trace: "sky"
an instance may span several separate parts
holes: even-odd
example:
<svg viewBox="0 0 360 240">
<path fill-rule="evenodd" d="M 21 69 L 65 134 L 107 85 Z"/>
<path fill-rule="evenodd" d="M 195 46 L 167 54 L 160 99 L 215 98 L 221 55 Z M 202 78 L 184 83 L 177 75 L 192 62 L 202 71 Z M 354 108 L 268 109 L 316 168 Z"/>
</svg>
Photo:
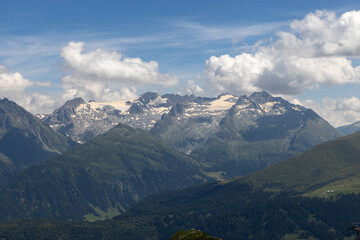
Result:
<svg viewBox="0 0 360 240">
<path fill-rule="evenodd" d="M 257 91 L 264 91 L 312 109 L 336 127 L 360 121 L 360 2 L 356 0 L 299 0 L 289 1 L 279 0 L 267 1 L 263 0 L 241 1 L 226 0 L 166 1 L 159 0 L 105 1 L 80 0 L 74 1 L 33 0 L 29 1 L 0 0 L 0 98 L 9 98 L 33 113 L 49 113 L 69 99 L 81 96 L 84 100 L 111 101 L 133 98 L 147 91 L 155 91 L 161 94 L 169 93 L 192 94 L 199 96 L 214 96 L 226 92 L 239 96 Z"/>
</svg>

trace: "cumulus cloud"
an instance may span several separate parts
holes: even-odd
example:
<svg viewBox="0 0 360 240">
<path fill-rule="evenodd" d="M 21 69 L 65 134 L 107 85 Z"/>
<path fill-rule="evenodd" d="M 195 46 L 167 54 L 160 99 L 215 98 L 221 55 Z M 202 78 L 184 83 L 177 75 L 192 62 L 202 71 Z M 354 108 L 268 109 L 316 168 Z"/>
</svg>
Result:
<svg viewBox="0 0 360 240">
<path fill-rule="evenodd" d="M 101 101 L 109 101 L 120 100 L 130 98 L 136 97 L 136 90 L 134 87 L 130 88 L 126 87 L 122 87 L 118 90 L 112 89 L 108 87 L 106 82 L 96 81 L 91 81 L 79 78 L 74 77 L 70 75 L 63 78 L 62 81 L 62 86 L 64 90 L 63 99 L 72 99 L 76 97 L 81 97 L 88 100 L 93 99 Z"/>
<path fill-rule="evenodd" d="M 60 97 L 41 94 L 36 92 L 34 93 L 29 93 L 25 94 L 22 98 L 16 101 L 15 99 L 15 102 L 23 107 L 28 111 L 35 114 L 38 113 L 49 113 L 53 112 L 55 108 L 60 106 L 58 105 L 62 103 L 62 102 Z"/>
<path fill-rule="evenodd" d="M 325 119 L 330 122 L 333 126 L 337 127 L 353 123 L 360 120 L 360 99 L 356 97 L 344 98 L 340 98 L 336 99 L 328 97 L 326 97 L 319 101 L 310 100 L 310 99 L 302 101 L 301 104 L 308 108 L 312 109 Z"/>
<path fill-rule="evenodd" d="M 293 50 L 297 47 L 301 47 L 304 52 L 310 56 L 330 56 L 334 55 L 339 56 L 339 55 L 346 56 L 360 56 L 360 43 L 358 40 L 360 37 L 360 11 L 352 11 L 344 13 L 338 19 L 334 12 L 326 11 L 317 11 L 314 13 L 310 13 L 302 20 L 294 21 L 291 25 L 292 30 L 297 34 L 302 41 L 297 41 L 298 45 L 296 44 L 292 46 Z M 294 34 L 289 34 L 289 37 L 293 38 Z"/>
<path fill-rule="evenodd" d="M 70 42 L 68 45 L 62 48 L 61 55 L 64 59 L 67 66 L 71 68 L 74 72 L 73 77 L 93 81 L 102 81 L 113 82 L 136 85 L 145 84 L 158 84 L 166 86 L 174 86 L 178 81 L 176 77 L 166 74 L 161 74 L 158 70 L 158 63 L 155 61 L 146 62 L 139 58 L 125 58 L 121 53 L 113 52 L 107 52 L 100 49 L 88 53 L 84 53 L 84 42 Z"/>
<path fill-rule="evenodd" d="M 192 95 L 199 96 L 204 95 L 205 91 L 200 86 L 196 84 L 194 80 L 189 80 L 186 85 L 185 94 L 190 94 L 188 95 L 194 94 Z"/>
<path fill-rule="evenodd" d="M 0 93 L 1 97 L 12 96 L 18 96 L 24 93 L 26 88 L 30 87 L 34 84 L 33 82 L 29 80 L 24 78 L 20 73 L 16 72 L 14 73 L 12 72 L 4 66 L 0 64 Z"/>
<path fill-rule="evenodd" d="M 222 92 L 226 91 L 238 94 L 246 94 L 256 91 L 264 90 L 276 94 L 299 95 L 306 89 L 312 89 L 324 86 L 339 85 L 349 83 L 358 83 L 360 79 L 360 66 L 354 67 L 349 57 L 360 57 L 360 41 L 360 11 L 347 12 L 338 17 L 333 12 L 325 11 L 318 11 L 309 14 L 302 20 L 293 21 L 290 25 L 291 31 L 277 33 L 277 40 L 271 40 L 266 44 L 259 45 L 254 53 L 243 53 L 234 57 L 223 55 L 219 57 L 213 56 L 206 61 L 205 74 L 209 84 L 214 90 Z"/>
<path fill-rule="evenodd" d="M 94 99 L 103 101 L 107 101 L 131 98 L 136 95 L 136 89 L 133 87 L 127 87 L 123 86 L 118 89 L 113 89 L 109 87 L 109 83 L 113 83 L 123 85 L 150 85 L 155 84 L 165 86 L 172 86 L 178 83 L 178 79 L 170 75 L 160 73 L 158 69 L 158 63 L 155 61 L 146 62 L 139 58 L 125 58 L 121 53 L 104 51 L 100 49 L 92 52 L 84 53 L 84 42 L 70 42 L 68 45 L 62 48 L 61 55 L 64 58 L 66 66 L 73 72 L 71 75 L 65 76 L 62 80 L 62 84 L 64 91 L 63 99 L 70 99 L 76 97 L 82 97 L 86 99 Z"/>
<path fill-rule="evenodd" d="M 0 65 L 0 98 L 6 97 L 20 105 L 28 110 L 34 113 L 41 111 L 44 112 L 48 112 L 53 111 L 56 102 L 54 98 L 50 96 L 41 94 L 34 92 L 30 93 L 25 90 L 35 84 L 31 81 L 23 77 L 20 73 L 16 72 L 11 72 L 9 69 L 2 65 Z"/>
</svg>

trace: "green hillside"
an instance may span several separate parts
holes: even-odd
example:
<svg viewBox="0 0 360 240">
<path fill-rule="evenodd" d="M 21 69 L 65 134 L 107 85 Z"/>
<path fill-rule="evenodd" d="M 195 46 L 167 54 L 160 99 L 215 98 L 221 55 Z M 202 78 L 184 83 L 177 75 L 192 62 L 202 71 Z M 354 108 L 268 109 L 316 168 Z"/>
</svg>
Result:
<svg viewBox="0 0 360 240">
<path fill-rule="evenodd" d="M 10 180 L 11 179 L 15 177 L 21 170 L 21 168 L 15 165 L 9 158 L 4 155 L 0 153 L 0 189 L 6 185 Z"/>
<path fill-rule="evenodd" d="M 132 204 L 150 194 L 166 190 L 174 190 L 193 185 L 199 185 L 211 179 L 201 172 L 198 163 L 193 159 L 166 146 L 147 132 L 120 124 L 109 131 L 80 146 L 74 148 L 64 154 L 41 163 L 25 170 L 8 185 L 0 194 L 0 219 L 29 218 L 36 217 L 58 219 L 87 219 L 92 220 L 108 218 L 125 211 Z"/>
<path fill-rule="evenodd" d="M 352 186 L 351 192 L 360 192 L 359 186 L 355 184 L 354 180 L 359 178 L 360 160 L 360 132 L 338 139 L 320 144 L 300 155 L 282 162 L 246 177 L 242 180 L 259 189 L 284 190 L 289 190 L 306 193 L 311 192 L 322 187 L 336 185 L 338 193 L 345 192 L 349 192 L 349 186 Z M 344 186 L 344 189 L 339 188 L 341 184 Z"/>
</svg>

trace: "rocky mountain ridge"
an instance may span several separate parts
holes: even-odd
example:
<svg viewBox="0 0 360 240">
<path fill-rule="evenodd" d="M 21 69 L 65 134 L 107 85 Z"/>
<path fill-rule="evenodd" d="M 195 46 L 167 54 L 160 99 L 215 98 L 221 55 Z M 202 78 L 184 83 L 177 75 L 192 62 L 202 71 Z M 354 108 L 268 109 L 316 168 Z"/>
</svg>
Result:
<svg viewBox="0 0 360 240">
<path fill-rule="evenodd" d="M 272 164 L 286 159 L 304 151 L 319 143 L 342 136 L 336 129 L 310 109 L 305 108 L 299 105 L 292 104 L 279 97 L 274 97 L 265 92 L 258 92 L 249 96 L 236 97 L 225 93 L 214 99 L 197 99 L 193 102 L 175 105 L 170 112 L 162 117 L 150 131 L 168 144 L 178 150 L 186 153 L 201 161 L 212 164 L 212 171 L 223 172 L 226 178 L 244 175 L 257 171 Z"/>
<path fill-rule="evenodd" d="M 69 137 L 75 141 L 81 143 L 85 142 L 100 134 L 104 133 L 108 130 L 120 123 L 126 124 L 132 127 L 146 130 L 150 130 L 163 114 L 169 112 L 172 106 L 180 102 L 192 101 L 195 97 L 193 96 L 180 96 L 176 94 L 168 94 L 161 96 L 156 93 L 148 92 L 134 99 L 111 102 L 101 102 L 89 101 L 87 104 L 83 99 L 79 98 L 67 101 L 63 106 L 56 110 L 51 114 L 46 115 L 38 114 L 39 118 L 46 124 L 55 130 Z"/>
</svg>

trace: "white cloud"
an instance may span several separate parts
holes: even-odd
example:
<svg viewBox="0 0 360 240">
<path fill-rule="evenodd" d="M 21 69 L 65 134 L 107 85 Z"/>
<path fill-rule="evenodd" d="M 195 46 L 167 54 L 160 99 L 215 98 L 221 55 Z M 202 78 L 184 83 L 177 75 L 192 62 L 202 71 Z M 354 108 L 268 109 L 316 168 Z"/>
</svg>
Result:
<svg viewBox="0 0 360 240">
<path fill-rule="evenodd" d="M 45 87 L 51 86 L 51 82 L 42 82 L 38 81 L 35 83 L 25 78 L 18 72 L 13 73 L 4 66 L 0 66 L 0 97 L 7 97 L 16 102 L 28 110 L 34 113 L 42 112 L 47 113 L 51 111 L 65 100 L 81 97 L 86 100 L 95 99 L 99 101 L 113 101 L 137 97 L 137 91 L 135 87 L 128 87 L 135 85 L 150 85 L 155 84 L 165 86 L 173 86 L 179 81 L 176 77 L 165 74 L 161 74 L 158 70 L 158 63 L 154 61 L 145 62 L 139 58 L 124 58 L 120 53 L 114 52 L 107 52 L 100 49 L 89 53 L 84 53 L 84 44 L 81 42 L 71 42 L 63 48 L 60 55 L 64 58 L 66 66 L 73 73 L 62 78 L 62 85 L 63 93 L 59 96 L 50 96 L 34 92 L 30 93 L 26 89 L 32 86 Z M 115 84 L 116 88 L 108 87 Z"/>
<path fill-rule="evenodd" d="M 253 84 L 259 88 L 273 93 L 277 93 L 293 95 L 301 95 L 305 89 L 315 89 L 320 87 L 320 85 L 326 86 L 339 85 L 347 83 L 355 83 L 359 82 L 360 73 L 359 71 L 359 67 L 355 68 L 352 65 L 352 61 L 342 57 L 330 57 L 308 58 L 301 58 L 297 57 L 289 58 L 286 57 L 274 60 L 271 68 L 265 68 Z"/>
<path fill-rule="evenodd" d="M 36 86 L 43 87 L 47 87 L 51 86 L 51 82 L 49 81 L 43 82 L 37 81 L 36 84 Z"/>
<path fill-rule="evenodd" d="M 36 92 L 30 93 L 27 92 L 26 89 L 34 85 L 34 82 L 24 78 L 20 73 L 16 72 L 12 72 L 4 66 L 0 64 L 0 98 L 6 97 L 15 102 L 29 111 L 35 113 L 40 111 L 44 112 L 48 112 L 53 111 L 56 103 L 54 96 L 50 97 L 50 96 L 37 93 Z"/>
<path fill-rule="evenodd" d="M 219 57 L 212 56 L 209 60 L 206 61 L 205 76 L 208 80 L 209 85 L 215 89 L 219 90 L 221 92 L 245 93 L 249 93 L 260 90 L 257 86 L 254 85 L 254 84 L 265 69 L 271 67 L 271 63 L 267 59 L 260 56 L 245 53 L 234 57 L 227 55 L 223 55 Z"/>
<path fill-rule="evenodd" d="M 287 24 L 287 22 L 278 22 L 264 23 L 252 25 L 242 26 L 244 25 L 233 26 L 235 25 L 229 26 L 224 25 L 218 26 L 213 26 L 205 25 L 193 22 L 179 21 L 175 23 L 175 27 L 179 27 L 178 31 L 182 29 L 185 31 L 183 33 L 181 30 L 179 35 L 175 37 L 178 39 L 184 36 L 191 35 L 191 41 L 208 42 L 208 41 L 231 40 L 236 43 L 237 41 L 242 40 L 247 37 L 253 36 L 257 36 L 272 32 Z M 185 39 L 181 39 L 189 45 L 189 38 Z"/>
<path fill-rule="evenodd" d="M 334 12 L 324 11 L 315 11 L 317 12 L 308 14 L 303 20 L 298 21 L 294 21 L 291 25 L 292 30 L 303 40 L 299 42 L 302 49 L 314 56 L 334 55 L 339 56 L 339 55 L 348 56 L 360 56 L 360 43 L 358 40 L 360 37 L 360 11 L 352 11 L 344 13 L 338 19 Z"/>
<path fill-rule="evenodd" d="M 324 11 L 308 14 L 302 21 L 293 21 L 290 26 L 292 31 L 278 33 L 278 39 L 274 41 L 269 41 L 268 45 L 261 45 L 252 53 L 243 53 L 234 57 L 223 55 L 219 57 L 213 56 L 206 61 L 205 70 L 205 76 L 214 91 L 222 92 L 226 91 L 238 94 L 246 94 L 256 91 L 263 90 L 277 94 L 300 95 L 306 89 L 313 89 L 322 86 L 340 85 L 348 83 L 358 83 L 360 76 L 360 67 L 352 67 L 352 61 L 347 57 L 360 57 L 360 16 L 360 11 L 354 11 L 345 13 L 338 18 L 333 12 Z"/>
<path fill-rule="evenodd" d="M 61 55 L 64 59 L 67 66 L 74 71 L 72 78 L 76 78 L 84 80 L 92 81 L 113 82 L 136 85 L 149 84 L 158 84 L 166 86 L 172 86 L 178 83 L 178 79 L 176 77 L 166 74 L 161 74 L 158 70 L 158 63 L 155 61 L 146 62 L 139 58 L 125 58 L 121 53 L 113 52 L 107 52 L 100 49 L 87 53 L 83 53 L 84 47 L 84 42 L 70 42 L 67 46 L 62 48 Z"/>
<path fill-rule="evenodd" d="M 23 107 L 28 111 L 35 114 L 38 113 L 49 113 L 53 112 L 56 107 L 60 107 L 58 105 L 62 103 L 61 98 L 54 96 L 46 95 L 38 93 L 27 93 L 20 99 L 16 101 L 15 102 Z"/>
<path fill-rule="evenodd" d="M 62 81 L 62 86 L 64 90 L 63 100 L 72 99 L 76 97 L 81 97 L 87 100 L 94 99 L 100 101 L 111 101 L 132 98 L 136 96 L 136 88 L 132 87 L 133 88 L 122 87 L 118 90 L 112 89 L 108 87 L 106 82 L 96 81 L 91 81 L 83 79 L 75 78 L 71 75 L 63 78 Z"/>
<path fill-rule="evenodd" d="M 1 88 L 0 89 L 0 93 L 1 97 L 12 96 L 18 96 L 24 93 L 26 88 L 31 86 L 35 83 L 29 80 L 24 78 L 20 73 L 16 72 L 14 73 L 12 72 L 4 66 L 0 64 L 0 84 Z"/>
<path fill-rule="evenodd" d="M 61 55 L 64 58 L 66 66 L 73 72 L 71 75 L 65 76 L 62 80 L 62 86 L 64 90 L 63 99 L 71 99 L 75 97 L 81 97 L 85 99 L 95 99 L 101 101 L 111 101 L 136 97 L 136 88 L 132 87 L 126 87 L 123 85 L 150 85 L 154 84 L 166 86 L 172 86 L 178 83 L 178 79 L 172 75 L 162 74 L 158 71 L 158 63 L 155 61 L 146 62 L 139 58 L 125 58 L 121 53 L 104 51 L 100 49 L 88 53 L 84 53 L 84 42 L 70 42 L 68 45 L 62 48 Z M 110 83 L 121 85 L 117 90 L 109 87 Z"/>
<path fill-rule="evenodd" d="M 328 121 L 334 126 L 337 127 L 353 123 L 360 120 L 360 99 L 356 97 L 344 98 L 333 99 L 333 98 L 326 97 L 321 100 L 322 101 L 306 100 L 302 101 L 302 103 L 305 107 L 313 109 L 316 112 L 322 117 Z"/>
<path fill-rule="evenodd" d="M 198 85 L 196 84 L 194 80 L 189 80 L 186 85 L 185 95 L 186 94 L 192 95 L 190 94 L 192 94 L 196 96 L 200 96 L 204 95 L 205 91 Z"/>
</svg>

